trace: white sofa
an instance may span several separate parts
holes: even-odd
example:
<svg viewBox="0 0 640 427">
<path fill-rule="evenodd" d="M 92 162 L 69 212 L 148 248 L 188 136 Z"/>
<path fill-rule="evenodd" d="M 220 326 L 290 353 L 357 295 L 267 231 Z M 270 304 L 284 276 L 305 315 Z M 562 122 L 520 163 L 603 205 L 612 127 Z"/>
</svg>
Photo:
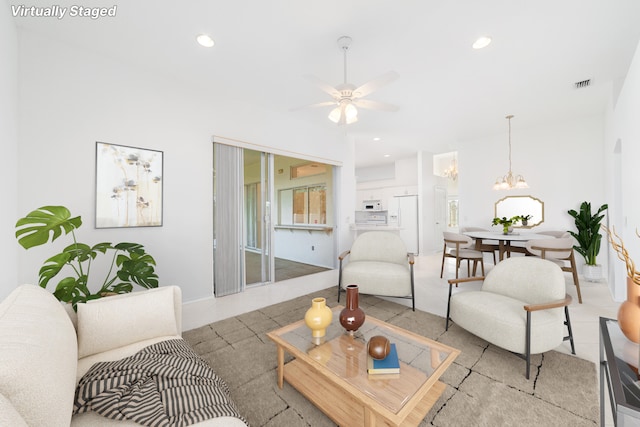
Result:
<svg viewBox="0 0 640 427">
<path fill-rule="evenodd" d="M 55 299 L 51 293 L 35 285 L 20 285 L 0 305 L 0 426 L 116 426 L 139 426 L 132 422 L 111 420 L 91 412 L 72 416 L 75 391 L 78 382 L 94 363 L 117 360 L 132 355 L 146 346 L 168 339 L 181 338 L 181 291 L 177 286 L 164 287 L 105 298 L 78 305 L 77 315 Z M 246 426 L 242 420 L 232 417 L 219 417 L 194 425 L 203 426 Z"/>
</svg>

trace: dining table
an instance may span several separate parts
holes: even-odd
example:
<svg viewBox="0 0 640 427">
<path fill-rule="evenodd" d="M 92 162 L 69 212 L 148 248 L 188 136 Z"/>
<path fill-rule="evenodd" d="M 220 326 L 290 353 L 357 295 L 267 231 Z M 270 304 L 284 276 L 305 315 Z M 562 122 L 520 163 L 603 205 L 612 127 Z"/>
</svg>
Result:
<svg viewBox="0 0 640 427">
<path fill-rule="evenodd" d="M 537 239 L 551 239 L 555 237 L 549 235 L 524 231 L 515 231 L 505 234 L 503 232 L 483 231 L 470 231 L 462 233 L 476 240 L 476 248 L 479 250 L 484 240 L 492 240 L 498 242 L 499 256 L 499 260 L 502 261 L 505 256 L 509 258 L 512 252 L 526 253 L 526 248 L 523 246 L 516 246 L 512 245 L 512 242 L 526 242 Z"/>
</svg>

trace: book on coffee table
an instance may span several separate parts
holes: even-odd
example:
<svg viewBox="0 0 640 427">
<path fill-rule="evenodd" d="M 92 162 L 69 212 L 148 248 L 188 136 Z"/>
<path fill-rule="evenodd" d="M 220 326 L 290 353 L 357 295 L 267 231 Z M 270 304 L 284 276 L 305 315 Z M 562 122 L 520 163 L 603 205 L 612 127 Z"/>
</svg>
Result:
<svg viewBox="0 0 640 427">
<path fill-rule="evenodd" d="M 395 343 L 390 343 L 390 351 L 388 355 L 383 359 L 379 360 L 372 357 L 368 354 L 368 368 L 367 370 L 368 374 L 398 374 L 400 371 L 400 366 L 396 347 Z"/>
</svg>

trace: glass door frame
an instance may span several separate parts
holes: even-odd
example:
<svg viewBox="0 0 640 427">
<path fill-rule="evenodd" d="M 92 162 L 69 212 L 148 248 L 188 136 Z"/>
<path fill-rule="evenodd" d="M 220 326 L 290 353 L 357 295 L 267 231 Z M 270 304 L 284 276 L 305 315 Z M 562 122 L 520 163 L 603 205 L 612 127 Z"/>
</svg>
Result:
<svg viewBox="0 0 640 427">
<path fill-rule="evenodd" d="M 273 184 L 273 154 L 267 152 L 254 150 L 249 148 L 243 148 L 243 155 L 249 150 L 259 153 L 260 157 L 260 166 L 259 181 L 256 186 L 257 190 L 255 204 L 256 208 L 255 223 L 253 227 L 249 227 L 249 220 L 247 206 L 247 196 L 246 191 L 248 184 L 242 185 L 246 192 L 243 196 L 243 224 L 245 224 L 243 232 L 243 241 L 242 254 L 244 259 L 246 260 L 249 238 L 248 231 L 252 229 L 257 231 L 257 246 L 250 248 L 258 251 L 260 259 L 260 280 L 249 283 L 247 279 L 247 262 L 243 270 L 243 280 L 244 286 L 250 287 L 265 284 L 272 283 L 275 275 L 275 266 L 273 240 L 273 233 L 271 220 L 272 216 Z"/>
</svg>

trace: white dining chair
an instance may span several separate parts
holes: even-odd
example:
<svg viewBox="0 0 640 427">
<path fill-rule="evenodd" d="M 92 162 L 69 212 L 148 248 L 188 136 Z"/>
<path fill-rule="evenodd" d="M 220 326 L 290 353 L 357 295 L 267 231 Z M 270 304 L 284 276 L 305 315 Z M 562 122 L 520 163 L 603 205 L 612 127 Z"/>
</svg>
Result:
<svg viewBox="0 0 640 427">
<path fill-rule="evenodd" d="M 527 255 L 535 256 L 552 261 L 560 266 L 562 271 L 572 273 L 573 280 L 576 287 L 577 294 L 579 303 L 582 303 L 580 287 L 573 246 L 574 241 L 572 237 L 561 237 L 563 238 L 539 239 L 526 242 Z"/>
<path fill-rule="evenodd" d="M 460 265 L 461 261 L 466 260 L 467 262 L 467 275 L 471 276 L 470 265 L 470 261 L 473 261 L 473 274 L 475 277 L 478 263 L 480 263 L 483 277 L 485 273 L 483 259 L 483 252 L 473 249 L 475 244 L 473 239 L 465 235 L 451 232 L 443 232 L 444 244 L 441 271 L 441 278 L 443 277 L 444 267 L 446 258 L 455 258 L 456 274 L 456 278 L 458 278 Z"/>
<path fill-rule="evenodd" d="M 486 253 L 490 253 L 493 258 L 494 265 L 497 264 L 496 251 L 499 251 L 499 246 L 497 243 L 493 243 L 489 240 L 476 239 L 475 249 L 481 252 Z M 460 227 L 460 231 L 463 235 L 465 232 L 480 231 L 484 231 L 489 232 L 490 230 L 481 227 L 469 226 L 464 227 Z"/>
</svg>

